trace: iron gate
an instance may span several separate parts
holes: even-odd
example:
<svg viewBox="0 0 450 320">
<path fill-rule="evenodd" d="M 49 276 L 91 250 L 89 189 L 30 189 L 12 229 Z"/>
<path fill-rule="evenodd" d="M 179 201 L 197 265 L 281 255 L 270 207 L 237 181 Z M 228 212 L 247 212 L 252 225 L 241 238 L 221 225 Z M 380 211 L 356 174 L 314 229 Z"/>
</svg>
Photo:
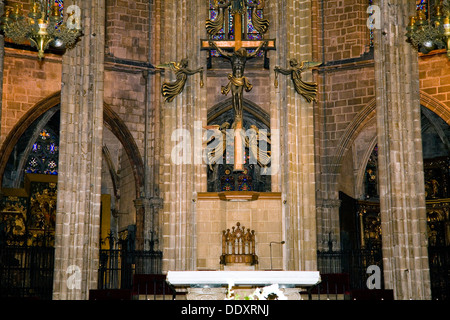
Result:
<svg viewBox="0 0 450 320">
<path fill-rule="evenodd" d="M 0 245 L 0 298 L 24 298 L 50 300 L 52 297 L 53 281 L 54 263 L 54 249 L 53 247 L 8 245 Z"/>
</svg>

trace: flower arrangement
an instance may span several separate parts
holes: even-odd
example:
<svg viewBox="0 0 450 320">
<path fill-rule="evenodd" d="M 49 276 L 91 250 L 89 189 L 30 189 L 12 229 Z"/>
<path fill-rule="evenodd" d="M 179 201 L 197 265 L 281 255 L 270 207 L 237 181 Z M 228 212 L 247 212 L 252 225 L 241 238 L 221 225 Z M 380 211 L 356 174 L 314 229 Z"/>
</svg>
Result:
<svg viewBox="0 0 450 320">
<path fill-rule="evenodd" d="M 287 298 L 284 294 L 280 289 L 278 284 L 273 284 L 262 288 L 256 288 L 252 294 L 243 297 L 243 300 L 287 300 Z M 236 294 L 233 289 L 233 283 L 228 281 L 228 290 L 226 300 L 242 300 L 240 295 Z"/>
</svg>

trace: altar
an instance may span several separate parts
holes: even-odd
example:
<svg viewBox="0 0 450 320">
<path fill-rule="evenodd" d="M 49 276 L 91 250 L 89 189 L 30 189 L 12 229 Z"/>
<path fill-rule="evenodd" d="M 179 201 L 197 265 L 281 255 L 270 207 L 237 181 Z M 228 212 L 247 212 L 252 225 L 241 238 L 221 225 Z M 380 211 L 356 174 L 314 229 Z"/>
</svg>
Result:
<svg viewBox="0 0 450 320">
<path fill-rule="evenodd" d="M 228 287 L 231 283 L 234 288 L 251 290 L 277 284 L 285 296 L 290 300 L 301 300 L 300 292 L 321 282 L 319 271 L 169 271 L 167 275 L 167 281 L 178 290 L 187 290 L 186 300 L 223 300 L 226 298 Z"/>
</svg>

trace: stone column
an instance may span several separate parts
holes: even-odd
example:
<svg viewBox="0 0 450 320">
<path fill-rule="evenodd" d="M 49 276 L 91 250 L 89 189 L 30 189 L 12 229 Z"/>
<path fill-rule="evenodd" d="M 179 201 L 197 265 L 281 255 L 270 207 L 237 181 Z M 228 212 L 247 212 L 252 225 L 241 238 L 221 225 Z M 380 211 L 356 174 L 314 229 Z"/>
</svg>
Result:
<svg viewBox="0 0 450 320">
<path fill-rule="evenodd" d="M 150 250 L 151 248 L 158 251 L 159 241 L 159 221 L 158 216 L 159 210 L 162 206 L 162 200 L 159 196 L 159 156 L 160 137 L 158 135 L 160 127 L 160 113 L 159 115 L 160 90 L 155 91 L 155 71 L 145 71 L 143 75 L 145 80 L 146 90 L 145 109 L 145 125 L 144 160 L 145 175 L 143 192 L 141 198 L 135 200 L 135 204 L 137 215 L 140 224 L 136 224 L 140 237 L 142 238 L 137 246 L 138 250 Z M 157 19 L 158 15 L 156 8 L 149 3 L 149 21 L 153 21 Z M 150 46 L 161 39 L 154 39 L 155 31 L 149 33 L 149 40 Z M 156 59 L 153 55 L 154 50 L 149 50 L 149 65 Z"/>
<path fill-rule="evenodd" d="M 75 3 L 81 8 L 83 35 L 75 48 L 67 51 L 63 58 L 61 105 L 61 120 L 58 187 L 55 239 L 55 257 L 53 299 L 58 300 L 79 300 L 88 299 L 89 290 L 97 288 L 98 274 L 98 266 L 101 194 L 103 103 L 104 84 L 103 80 L 105 32 L 105 0 L 65 1 L 65 7 Z"/>
<path fill-rule="evenodd" d="M 148 211 L 149 207 L 148 203 L 148 199 L 142 197 L 134 200 L 134 204 L 136 211 L 136 237 L 135 244 L 136 250 L 143 250 L 145 247 L 145 242 L 146 240 L 144 235 L 145 233 L 144 229 L 145 231 L 146 214 Z"/>
<path fill-rule="evenodd" d="M 146 195 L 159 205 L 151 207 L 151 212 L 146 212 L 145 223 L 145 230 L 146 238 L 156 241 L 154 249 L 159 249 L 159 245 L 162 240 L 160 230 L 159 210 L 162 208 L 163 200 L 160 196 L 160 159 L 162 142 L 161 139 L 161 108 L 162 102 L 161 87 L 161 78 L 160 73 L 148 73 L 147 79 L 147 100 L 148 102 L 146 132 L 146 155 L 145 164 L 147 180 L 146 185 Z M 161 0 L 149 2 L 150 25 L 149 36 L 149 45 L 151 49 L 149 51 L 149 63 L 155 65 L 161 61 L 161 44 L 163 43 L 161 31 Z"/>
<path fill-rule="evenodd" d="M 142 227 L 142 239 L 136 239 L 136 249 L 139 250 L 158 250 L 159 243 L 158 237 L 159 233 L 158 218 L 158 212 L 162 207 L 162 199 L 155 197 L 150 198 L 141 198 L 134 200 L 135 207 L 137 216 L 137 224 L 139 223 Z"/>
<path fill-rule="evenodd" d="M 163 252 L 163 270 L 196 270 L 195 206 L 193 201 L 197 192 L 206 191 L 206 174 L 205 165 L 196 161 L 195 156 L 194 125 L 196 120 L 201 122 L 200 127 L 206 125 L 206 88 L 200 88 L 200 74 L 188 76 L 184 89 L 172 102 L 164 102 L 161 96 L 161 86 L 164 81 L 171 82 L 175 80 L 175 74 L 167 69 L 163 74 L 155 74 L 154 79 L 153 94 L 159 96 L 154 100 L 158 105 L 154 107 L 159 110 L 154 119 L 159 119 L 160 131 L 155 133 L 159 148 L 157 152 L 159 168 L 154 177 L 159 184 L 160 192 L 159 196 L 163 199 L 163 206 L 159 213 L 160 235 L 160 248 Z M 151 23 L 153 38 L 157 40 L 152 44 L 154 52 L 152 63 L 156 65 L 173 61 L 179 62 L 184 58 L 188 58 L 188 69 L 196 69 L 202 66 L 206 76 L 206 52 L 200 52 L 200 40 L 206 37 L 205 23 L 207 16 L 207 2 L 202 0 L 188 1 L 157 1 L 152 4 L 155 18 Z M 176 145 L 183 147 L 185 157 L 181 158 L 173 152 Z M 173 133 L 177 130 L 186 130 L 178 135 Z"/>
<path fill-rule="evenodd" d="M 393 1 L 381 0 L 375 3 L 381 10 L 381 28 L 375 31 L 375 59 L 377 114 L 379 162 L 379 177 L 382 243 L 383 251 L 383 264 L 386 289 L 394 289 L 394 298 L 399 299 L 431 299 L 430 280 L 427 249 L 427 232 L 423 164 L 419 91 L 418 53 L 406 42 L 405 32 L 409 16 L 415 13 L 415 1 L 399 0 Z"/>
<path fill-rule="evenodd" d="M 275 127 L 281 128 L 280 133 L 281 165 L 281 190 L 283 195 L 284 225 L 286 239 L 285 252 L 285 270 L 317 270 L 317 264 L 315 176 L 313 103 L 309 103 L 301 96 L 297 94 L 289 76 L 279 76 L 279 87 L 271 92 L 271 109 L 277 110 L 271 114 L 277 117 Z M 271 24 L 271 30 L 276 30 L 269 35 L 276 38 L 277 44 L 276 57 L 271 56 L 271 74 L 272 82 L 274 77 L 273 66 L 278 65 L 284 68 L 289 67 L 289 60 L 294 58 L 300 61 L 312 61 L 312 38 L 311 1 L 303 0 L 298 1 L 288 0 L 269 2 L 272 19 Z M 303 80 L 312 81 L 312 71 L 307 71 L 302 74 Z"/>
</svg>

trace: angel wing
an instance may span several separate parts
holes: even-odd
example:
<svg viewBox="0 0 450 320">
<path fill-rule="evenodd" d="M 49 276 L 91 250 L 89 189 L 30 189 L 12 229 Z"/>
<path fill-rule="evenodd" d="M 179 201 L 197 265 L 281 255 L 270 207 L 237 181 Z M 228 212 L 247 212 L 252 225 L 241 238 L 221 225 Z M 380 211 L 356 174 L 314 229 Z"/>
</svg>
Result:
<svg viewBox="0 0 450 320">
<path fill-rule="evenodd" d="M 246 144 L 249 149 L 250 157 L 253 161 L 256 159 L 258 164 L 262 167 L 267 167 L 270 162 L 270 151 L 265 150 L 263 151 L 258 144 L 258 141 L 261 141 L 261 138 L 270 144 L 270 140 L 264 132 L 259 130 L 256 126 L 252 125 L 249 127 L 254 130 L 255 130 L 256 134 L 253 134 L 247 137 L 246 138 Z"/>
<path fill-rule="evenodd" d="M 207 130 L 218 130 L 220 129 L 220 125 L 210 125 L 208 126 L 204 126 L 203 128 Z M 215 135 L 211 135 L 206 142 L 206 143 L 210 143 L 213 140 L 214 136 Z"/>
<path fill-rule="evenodd" d="M 266 131 L 268 130 L 260 130 L 254 125 L 250 125 L 250 128 L 254 130 L 255 130 L 257 137 L 258 141 L 264 141 L 270 144 L 271 144 L 271 141 L 269 137 L 270 135 L 271 134 Z"/>
<path fill-rule="evenodd" d="M 246 145 L 249 149 L 250 163 L 254 163 L 258 158 L 258 146 L 257 135 L 256 133 L 245 137 L 245 141 Z"/>
<path fill-rule="evenodd" d="M 181 69 L 181 64 L 176 62 L 169 62 L 167 63 L 160 64 L 155 67 L 158 69 L 170 69 L 175 72 Z"/>
<path fill-rule="evenodd" d="M 219 142 L 211 151 L 208 151 L 207 155 L 208 159 L 208 163 L 211 170 L 213 170 L 213 165 L 219 162 L 219 160 L 223 158 L 225 143 L 227 143 L 222 141 L 222 143 Z"/>
<path fill-rule="evenodd" d="M 222 135 L 222 141 L 217 141 L 217 144 L 207 152 L 208 161 L 210 169 L 212 170 L 212 165 L 215 164 L 221 160 L 225 151 L 226 147 L 226 131 L 229 127 L 229 124 L 230 123 L 226 122 L 221 125 L 212 125 L 204 127 L 205 129 L 220 130 Z M 217 138 L 213 136 L 206 142 L 209 143 Z"/>
<path fill-rule="evenodd" d="M 311 61 L 302 61 L 300 67 L 299 67 L 302 71 L 305 70 L 315 67 L 319 66 L 323 63 L 319 62 Z"/>
</svg>

